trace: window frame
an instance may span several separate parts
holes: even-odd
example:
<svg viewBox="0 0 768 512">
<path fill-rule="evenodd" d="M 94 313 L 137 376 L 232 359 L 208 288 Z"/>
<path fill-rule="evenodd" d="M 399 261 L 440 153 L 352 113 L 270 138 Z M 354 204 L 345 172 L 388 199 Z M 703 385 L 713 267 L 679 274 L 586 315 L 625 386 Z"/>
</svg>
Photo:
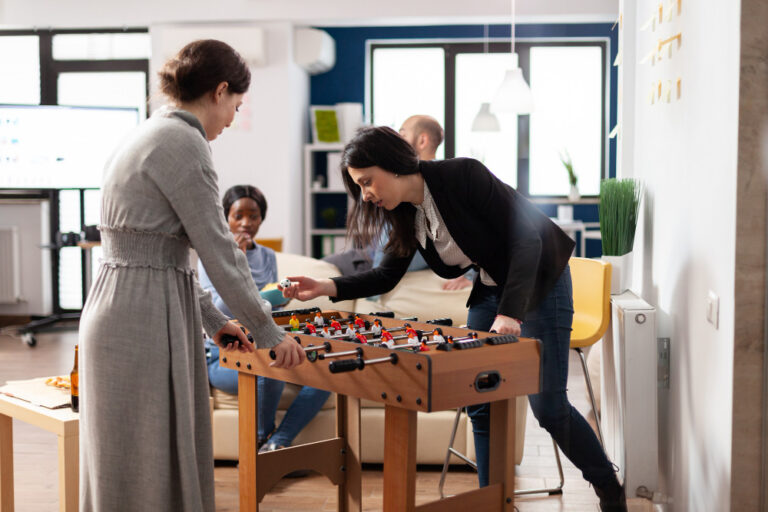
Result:
<svg viewBox="0 0 768 512">
<path fill-rule="evenodd" d="M 369 122 L 374 118 L 373 105 L 374 86 L 373 79 L 373 54 L 376 49 L 389 48 L 443 48 L 445 57 L 445 127 L 444 150 L 445 158 L 453 158 L 455 154 L 455 138 L 456 56 L 460 53 L 510 53 L 511 41 L 497 39 L 474 39 L 407 40 L 373 39 L 366 42 L 365 104 Z M 608 135 L 610 90 L 610 38 L 604 37 L 549 38 L 515 38 L 515 50 L 519 58 L 519 65 L 526 80 L 529 81 L 530 71 L 530 51 L 532 47 L 570 46 L 575 47 L 584 46 L 599 47 L 601 52 L 601 136 L 600 179 L 608 178 L 609 170 L 609 148 Z M 567 195 L 539 195 L 531 196 L 529 192 L 529 157 L 530 115 L 518 115 L 517 182 L 517 191 L 525 196 L 537 201 L 545 200 L 562 200 Z M 584 198 L 596 198 L 598 195 L 589 195 Z"/>
</svg>

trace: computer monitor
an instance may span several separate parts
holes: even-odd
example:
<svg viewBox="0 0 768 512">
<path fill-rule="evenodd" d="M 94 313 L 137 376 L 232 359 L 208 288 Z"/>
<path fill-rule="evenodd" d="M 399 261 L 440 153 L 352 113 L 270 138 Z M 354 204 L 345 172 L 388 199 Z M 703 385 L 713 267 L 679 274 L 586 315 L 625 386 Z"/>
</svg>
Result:
<svg viewBox="0 0 768 512">
<path fill-rule="evenodd" d="M 100 188 L 105 164 L 122 139 L 140 122 L 138 108 L 120 108 L 19 105 L 0 105 L 0 189 L 20 189 Z"/>
</svg>

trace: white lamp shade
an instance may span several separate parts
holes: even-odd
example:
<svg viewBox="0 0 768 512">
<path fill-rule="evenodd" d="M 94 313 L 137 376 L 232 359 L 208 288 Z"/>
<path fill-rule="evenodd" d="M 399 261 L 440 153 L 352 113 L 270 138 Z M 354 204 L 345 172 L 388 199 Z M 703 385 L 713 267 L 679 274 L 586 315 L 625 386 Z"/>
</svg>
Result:
<svg viewBox="0 0 768 512">
<path fill-rule="evenodd" d="M 490 110 L 490 103 L 485 102 L 481 104 L 480 109 L 474 119 L 471 128 L 471 132 L 496 132 L 500 131 L 500 127 L 498 119 Z"/>
<path fill-rule="evenodd" d="M 523 77 L 522 71 L 519 67 L 515 67 L 506 71 L 504 79 L 493 99 L 492 104 L 493 111 L 498 112 L 510 112 L 518 114 L 530 114 L 534 109 L 532 93 L 529 86 L 525 81 Z"/>
</svg>

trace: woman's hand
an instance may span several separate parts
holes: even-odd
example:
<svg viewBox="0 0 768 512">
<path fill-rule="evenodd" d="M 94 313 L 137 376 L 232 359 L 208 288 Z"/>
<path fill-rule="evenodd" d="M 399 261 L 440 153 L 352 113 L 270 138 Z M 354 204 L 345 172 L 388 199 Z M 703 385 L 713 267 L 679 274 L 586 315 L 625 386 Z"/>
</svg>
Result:
<svg viewBox="0 0 768 512">
<path fill-rule="evenodd" d="M 291 282 L 291 286 L 286 288 L 279 286 L 277 287 L 283 291 L 284 298 L 295 298 L 301 301 L 305 301 L 310 300 L 319 296 L 335 296 L 337 293 L 336 284 L 330 279 L 322 279 L 316 280 L 309 277 L 299 276 L 287 277 Z"/>
<path fill-rule="evenodd" d="M 255 349 L 252 343 L 248 339 L 245 333 L 241 330 L 239 326 L 232 321 L 228 321 L 213 337 L 215 344 L 225 351 L 231 351 L 236 349 L 242 352 L 253 352 Z"/>
<path fill-rule="evenodd" d="M 290 369 L 302 363 L 306 358 L 305 352 L 301 347 L 291 336 L 286 334 L 283 340 L 278 345 L 273 348 L 276 356 L 275 360 L 269 365 L 272 367 Z"/>
<path fill-rule="evenodd" d="M 521 325 L 519 321 L 513 318 L 503 315 L 497 315 L 489 331 L 501 334 L 511 334 L 519 337 L 521 333 Z"/>
<path fill-rule="evenodd" d="M 472 281 L 463 276 L 458 277 L 448 281 L 443 284 L 443 290 L 459 290 L 468 287 L 472 285 Z"/>
<path fill-rule="evenodd" d="M 252 237 L 247 233 L 242 232 L 234 233 L 234 237 L 237 244 L 240 249 L 245 252 L 253 247 L 254 243 Z"/>
</svg>

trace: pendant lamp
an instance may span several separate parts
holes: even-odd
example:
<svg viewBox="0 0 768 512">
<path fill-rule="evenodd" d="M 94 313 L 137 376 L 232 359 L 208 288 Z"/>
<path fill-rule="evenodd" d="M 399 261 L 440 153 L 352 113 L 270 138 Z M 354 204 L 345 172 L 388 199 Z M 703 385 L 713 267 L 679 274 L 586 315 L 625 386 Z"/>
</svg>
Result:
<svg viewBox="0 0 768 512">
<path fill-rule="evenodd" d="M 483 102 L 473 121 L 471 128 L 471 132 L 496 132 L 500 131 L 500 127 L 498 119 L 494 113 L 490 109 L 490 102 Z M 488 25 L 484 24 L 484 54 L 488 54 Z"/>
<path fill-rule="evenodd" d="M 515 0 L 512 0 L 511 43 L 511 50 L 512 64 L 511 68 L 506 71 L 505 76 L 491 103 L 491 109 L 496 112 L 509 112 L 519 114 L 529 114 L 534 110 L 533 97 L 530 88 L 526 82 L 520 69 L 518 64 L 519 60 L 515 50 Z"/>
</svg>

